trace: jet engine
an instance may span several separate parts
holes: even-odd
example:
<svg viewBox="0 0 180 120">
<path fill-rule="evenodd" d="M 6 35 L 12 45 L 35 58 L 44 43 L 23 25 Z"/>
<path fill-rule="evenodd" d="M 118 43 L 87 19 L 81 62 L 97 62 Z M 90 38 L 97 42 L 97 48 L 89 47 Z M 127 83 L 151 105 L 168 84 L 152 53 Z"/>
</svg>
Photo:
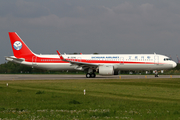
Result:
<svg viewBox="0 0 180 120">
<path fill-rule="evenodd" d="M 103 66 L 99 66 L 99 74 L 102 75 L 114 75 L 114 67 L 112 66 L 105 65 Z"/>
</svg>

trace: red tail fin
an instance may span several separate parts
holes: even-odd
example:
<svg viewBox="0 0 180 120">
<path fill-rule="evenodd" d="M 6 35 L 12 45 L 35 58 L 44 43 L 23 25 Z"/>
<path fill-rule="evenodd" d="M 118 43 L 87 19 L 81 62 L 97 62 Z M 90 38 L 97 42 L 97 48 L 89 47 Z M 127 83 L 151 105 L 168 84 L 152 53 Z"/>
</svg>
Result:
<svg viewBox="0 0 180 120">
<path fill-rule="evenodd" d="M 27 57 L 34 56 L 34 54 L 23 41 L 18 35 L 16 32 L 9 32 L 9 35 L 12 47 L 13 52 L 15 57 L 18 58 L 27 58 L 25 57 L 29 56 Z"/>
</svg>

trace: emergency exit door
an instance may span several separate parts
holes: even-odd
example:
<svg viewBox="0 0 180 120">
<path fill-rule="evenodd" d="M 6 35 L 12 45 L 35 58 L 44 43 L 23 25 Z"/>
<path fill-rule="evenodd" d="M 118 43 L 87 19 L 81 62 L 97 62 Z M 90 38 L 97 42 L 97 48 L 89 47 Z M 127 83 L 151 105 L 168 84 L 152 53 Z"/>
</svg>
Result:
<svg viewBox="0 0 180 120">
<path fill-rule="evenodd" d="M 124 57 L 120 57 L 120 64 L 124 64 Z"/>
</svg>

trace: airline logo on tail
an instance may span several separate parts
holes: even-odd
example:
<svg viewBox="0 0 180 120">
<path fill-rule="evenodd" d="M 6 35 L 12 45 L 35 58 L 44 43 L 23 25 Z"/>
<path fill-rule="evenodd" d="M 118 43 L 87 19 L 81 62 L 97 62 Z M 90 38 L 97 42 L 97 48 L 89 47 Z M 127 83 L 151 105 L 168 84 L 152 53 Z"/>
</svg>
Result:
<svg viewBox="0 0 180 120">
<path fill-rule="evenodd" d="M 22 47 L 22 43 L 19 41 L 15 41 L 17 42 L 14 42 L 13 46 L 15 50 L 20 50 Z"/>
</svg>

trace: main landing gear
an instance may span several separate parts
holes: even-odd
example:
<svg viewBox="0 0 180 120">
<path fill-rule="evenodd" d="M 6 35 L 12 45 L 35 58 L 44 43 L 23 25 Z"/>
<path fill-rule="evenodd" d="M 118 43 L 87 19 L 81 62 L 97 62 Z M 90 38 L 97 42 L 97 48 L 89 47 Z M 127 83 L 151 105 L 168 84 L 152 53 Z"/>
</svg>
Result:
<svg viewBox="0 0 180 120">
<path fill-rule="evenodd" d="M 95 78 L 96 76 L 96 74 L 94 73 L 87 73 L 86 76 L 86 78 Z"/>
<path fill-rule="evenodd" d="M 97 71 L 94 69 L 89 68 L 87 71 L 86 78 L 95 78 L 96 76 L 95 72 Z"/>
</svg>

